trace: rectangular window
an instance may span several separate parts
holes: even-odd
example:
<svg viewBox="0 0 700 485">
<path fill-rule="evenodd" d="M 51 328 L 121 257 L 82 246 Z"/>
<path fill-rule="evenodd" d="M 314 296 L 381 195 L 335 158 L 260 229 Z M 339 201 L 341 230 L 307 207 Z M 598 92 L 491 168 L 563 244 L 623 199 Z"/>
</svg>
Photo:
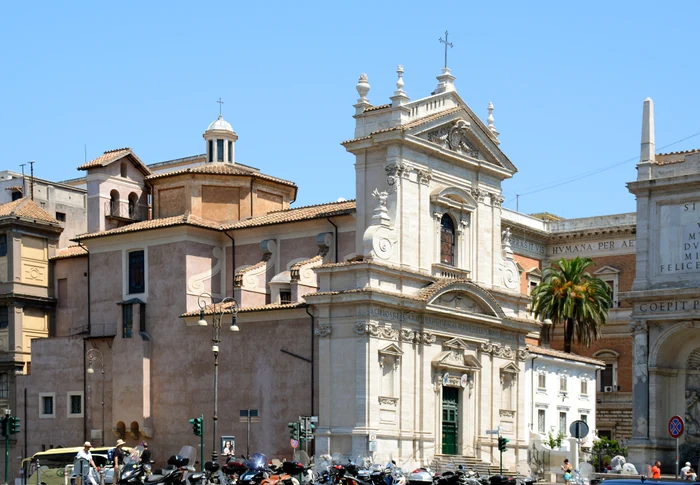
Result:
<svg viewBox="0 0 700 485">
<path fill-rule="evenodd" d="M 146 317 L 145 304 L 141 303 L 139 305 L 139 328 L 140 332 L 146 332 Z"/>
<path fill-rule="evenodd" d="M 542 373 L 538 375 L 538 389 L 546 389 L 546 374 Z"/>
<path fill-rule="evenodd" d="M 55 418 L 55 393 L 39 393 L 39 418 Z"/>
<path fill-rule="evenodd" d="M 58 308 L 67 308 L 67 278 L 57 279 L 57 290 Z"/>
<path fill-rule="evenodd" d="M 565 434 L 567 434 L 567 413 L 565 412 L 560 412 L 559 415 L 559 431 Z"/>
<path fill-rule="evenodd" d="M 122 307 L 122 338 L 132 338 L 133 334 L 133 306 L 130 304 L 123 304 Z"/>
<path fill-rule="evenodd" d="M 209 140 L 208 143 L 209 154 L 209 158 L 208 161 L 211 162 L 213 161 L 213 140 Z"/>
<path fill-rule="evenodd" d="M 224 160 L 224 140 L 219 139 L 218 141 L 217 139 L 217 161 L 219 161 L 223 162 Z"/>
<path fill-rule="evenodd" d="M 9 311 L 8 307 L 4 306 L 0 308 L 0 330 L 7 329 L 9 325 Z"/>
<path fill-rule="evenodd" d="M 232 141 L 228 141 L 228 162 L 232 162 L 233 156 L 233 143 Z"/>
<path fill-rule="evenodd" d="M 7 254 L 7 235 L 5 234 L 0 234 L 0 257 L 8 255 Z"/>
<path fill-rule="evenodd" d="M 66 214 L 61 212 L 56 212 L 56 220 L 58 220 L 60 222 L 65 222 L 66 220 Z"/>
<path fill-rule="evenodd" d="M 600 371 L 600 387 L 599 392 L 608 392 L 612 390 L 613 382 L 614 364 L 606 364 L 605 369 Z"/>
<path fill-rule="evenodd" d="M 565 393 L 563 392 L 567 392 L 567 380 L 566 376 L 560 376 L 560 392 Z"/>
<path fill-rule="evenodd" d="M 9 399 L 9 375 L 5 373 L 1 374 L 0 375 L 0 399 Z"/>
<path fill-rule="evenodd" d="M 13 191 L 12 194 L 12 201 L 18 200 L 18 199 L 22 198 L 22 192 L 18 191 Z"/>
<path fill-rule="evenodd" d="M 586 423 L 587 423 L 587 416 L 589 415 L 585 414 L 581 414 L 580 419 L 582 421 Z"/>
<path fill-rule="evenodd" d="M 82 392 L 67 392 L 67 410 L 68 412 L 67 417 L 71 418 L 76 417 L 83 417 L 83 396 Z"/>
<path fill-rule="evenodd" d="M 580 394 L 583 396 L 587 396 L 588 394 L 588 381 L 586 380 L 581 380 L 580 385 Z"/>
<path fill-rule="evenodd" d="M 537 414 L 537 428 L 539 433 L 545 433 L 546 423 L 546 417 L 545 410 L 543 409 L 538 409 Z"/>
<path fill-rule="evenodd" d="M 280 296 L 280 302 L 281 304 L 285 304 L 292 303 L 292 300 L 291 291 L 287 290 L 288 291 L 282 290 L 281 290 L 279 294 Z"/>
<path fill-rule="evenodd" d="M 128 253 L 128 270 L 129 274 L 128 279 L 129 284 L 128 289 L 129 294 L 145 293 L 145 283 L 144 260 L 144 250 L 134 251 Z"/>
</svg>

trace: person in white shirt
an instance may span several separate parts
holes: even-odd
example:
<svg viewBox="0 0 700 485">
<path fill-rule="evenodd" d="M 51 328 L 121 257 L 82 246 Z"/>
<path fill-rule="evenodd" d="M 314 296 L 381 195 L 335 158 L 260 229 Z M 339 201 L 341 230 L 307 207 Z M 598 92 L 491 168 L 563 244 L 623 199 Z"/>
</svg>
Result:
<svg viewBox="0 0 700 485">
<path fill-rule="evenodd" d="M 99 468 L 96 466 L 91 454 L 90 449 L 92 446 L 90 442 L 87 441 L 83 444 L 84 448 L 77 453 L 76 459 L 81 460 L 86 460 L 94 470 L 99 471 Z M 97 485 L 97 482 L 91 470 L 89 471 L 88 477 L 92 485 Z"/>
<path fill-rule="evenodd" d="M 689 479 L 688 474 L 688 472 L 691 468 L 691 464 L 690 462 L 686 462 L 684 467 L 680 469 L 680 478 L 683 480 L 687 480 Z"/>
</svg>

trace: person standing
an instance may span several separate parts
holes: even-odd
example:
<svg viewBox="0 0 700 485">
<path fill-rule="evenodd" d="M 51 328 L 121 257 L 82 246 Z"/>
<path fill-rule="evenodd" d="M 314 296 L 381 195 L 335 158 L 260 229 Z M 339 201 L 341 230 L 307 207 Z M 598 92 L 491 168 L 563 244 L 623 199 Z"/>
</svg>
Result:
<svg viewBox="0 0 700 485">
<path fill-rule="evenodd" d="M 148 443 L 144 441 L 140 445 L 144 448 L 140 458 L 141 461 L 147 474 L 150 474 L 151 470 L 151 452 L 148 446 Z"/>
<path fill-rule="evenodd" d="M 651 469 L 652 475 L 651 479 L 660 479 L 661 477 L 661 471 L 660 469 L 661 463 L 658 459 L 654 465 Z"/>
<path fill-rule="evenodd" d="M 680 469 L 680 479 L 684 480 L 688 480 L 687 474 L 691 467 L 691 463 L 690 462 L 686 462 L 684 467 Z"/>
<path fill-rule="evenodd" d="M 92 446 L 90 442 L 86 441 L 83 446 L 84 448 L 78 452 L 76 458 L 80 460 L 85 460 L 94 469 L 99 473 L 99 467 L 96 466 L 91 454 L 90 450 Z M 97 482 L 91 470 L 88 470 L 87 476 L 91 483 L 91 485 L 97 485 Z M 86 475 L 83 470 L 83 477 Z"/>
<path fill-rule="evenodd" d="M 118 439 L 113 453 L 114 467 L 114 476 L 113 483 L 117 483 L 120 479 L 123 468 L 125 456 L 124 452 L 122 448 L 125 443 L 122 439 Z"/>
<path fill-rule="evenodd" d="M 572 474 L 573 468 L 570 463 L 568 459 L 565 459 L 561 467 L 561 468 L 564 472 L 563 478 L 564 478 L 565 485 L 570 485 L 571 480 L 572 478 Z"/>
</svg>

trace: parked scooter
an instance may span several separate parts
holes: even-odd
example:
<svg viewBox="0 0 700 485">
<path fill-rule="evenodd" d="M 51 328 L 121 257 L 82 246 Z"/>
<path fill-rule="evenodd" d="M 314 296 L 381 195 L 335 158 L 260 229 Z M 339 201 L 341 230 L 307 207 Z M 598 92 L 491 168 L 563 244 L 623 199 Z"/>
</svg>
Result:
<svg viewBox="0 0 700 485">
<path fill-rule="evenodd" d="M 269 470 L 267 465 L 268 461 L 266 456 L 260 453 L 254 453 L 244 464 L 247 470 L 238 477 L 238 485 L 260 485 L 263 480 L 267 479 L 270 475 Z"/>
<path fill-rule="evenodd" d="M 168 466 L 162 470 L 158 470 L 153 474 L 147 477 L 145 483 L 148 485 L 162 484 L 167 485 L 176 485 L 185 484 L 188 475 L 195 472 L 194 466 L 196 454 L 194 448 L 190 446 L 184 446 L 177 455 L 171 456 L 168 460 Z"/>
</svg>

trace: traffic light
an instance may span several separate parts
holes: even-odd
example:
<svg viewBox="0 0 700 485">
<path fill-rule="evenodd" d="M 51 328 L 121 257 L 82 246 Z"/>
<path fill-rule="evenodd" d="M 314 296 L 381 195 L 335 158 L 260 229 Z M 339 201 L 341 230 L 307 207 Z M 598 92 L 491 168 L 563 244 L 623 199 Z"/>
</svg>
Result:
<svg viewBox="0 0 700 485">
<path fill-rule="evenodd" d="M 313 440 L 313 438 L 315 431 L 315 426 L 313 423 L 309 423 L 309 425 L 307 429 L 306 430 L 306 439 L 309 440 Z"/>
<path fill-rule="evenodd" d="M 299 422 L 290 422 L 292 423 L 288 423 L 289 433 L 289 435 L 290 439 L 299 440 L 300 440 L 300 429 L 301 427 Z"/>
<path fill-rule="evenodd" d="M 8 434 L 16 434 L 20 432 L 20 418 L 15 416 L 9 416 Z"/>
<path fill-rule="evenodd" d="M 198 418 L 193 418 L 189 420 L 189 421 L 192 426 L 193 431 L 194 435 L 202 437 L 204 433 L 203 418 L 204 417 L 196 417 Z"/>
<path fill-rule="evenodd" d="M 9 424 L 9 419 L 7 418 L 1 418 L 0 421 L 0 425 L 2 436 L 5 437 L 9 436 L 8 430 Z"/>
<path fill-rule="evenodd" d="M 509 441 L 509 439 L 502 437 L 499 436 L 498 441 L 498 448 L 500 452 L 504 452 L 507 451 L 507 444 Z"/>
</svg>

